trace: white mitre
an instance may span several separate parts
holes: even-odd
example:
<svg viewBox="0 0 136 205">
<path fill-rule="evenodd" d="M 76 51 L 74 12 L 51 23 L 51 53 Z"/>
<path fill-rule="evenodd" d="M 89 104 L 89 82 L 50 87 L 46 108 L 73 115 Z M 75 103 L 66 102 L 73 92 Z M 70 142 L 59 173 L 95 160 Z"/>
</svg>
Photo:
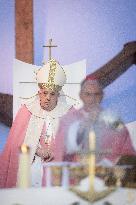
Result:
<svg viewBox="0 0 136 205">
<path fill-rule="evenodd" d="M 57 61 L 53 59 L 50 60 L 37 71 L 36 79 L 38 84 L 40 88 L 49 88 L 55 90 L 53 89 L 57 90 L 61 90 L 62 86 L 66 83 L 66 75 L 63 69 Z"/>
</svg>

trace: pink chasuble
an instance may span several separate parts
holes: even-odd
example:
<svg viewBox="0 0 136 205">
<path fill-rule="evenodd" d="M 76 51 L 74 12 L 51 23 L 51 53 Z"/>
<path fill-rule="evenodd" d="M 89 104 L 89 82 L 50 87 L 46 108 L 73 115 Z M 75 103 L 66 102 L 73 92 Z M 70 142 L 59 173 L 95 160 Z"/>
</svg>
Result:
<svg viewBox="0 0 136 205">
<path fill-rule="evenodd" d="M 23 143 L 27 128 L 31 115 L 31 114 L 28 110 L 25 105 L 21 107 L 17 114 L 15 119 L 13 123 L 4 149 L 0 155 L 0 188 L 9 188 L 14 187 L 16 186 L 17 178 L 18 165 L 19 153 L 19 148 L 22 144 Z"/>
</svg>

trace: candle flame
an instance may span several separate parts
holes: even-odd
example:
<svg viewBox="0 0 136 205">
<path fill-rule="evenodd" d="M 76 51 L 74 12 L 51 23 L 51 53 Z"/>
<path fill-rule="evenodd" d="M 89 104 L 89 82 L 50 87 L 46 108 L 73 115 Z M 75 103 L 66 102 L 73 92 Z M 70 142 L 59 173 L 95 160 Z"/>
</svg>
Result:
<svg viewBox="0 0 136 205">
<path fill-rule="evenodd" d="M 28 153 L 29 149 L 30 148 L 26 145 L 24 143 L 21 147 L 21 152 L 24 153 Z"/>
</svg>

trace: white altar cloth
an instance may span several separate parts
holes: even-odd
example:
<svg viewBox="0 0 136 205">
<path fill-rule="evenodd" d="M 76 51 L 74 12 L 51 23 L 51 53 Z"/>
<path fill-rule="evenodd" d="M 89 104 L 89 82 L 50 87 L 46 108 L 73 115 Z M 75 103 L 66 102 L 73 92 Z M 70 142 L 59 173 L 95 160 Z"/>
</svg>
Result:
<svg viewBox="0 0 136 205">
<path fill-rule="evenodd" d="M 81 199 L 73 193 L 61 187 L 55 187 L 51 188 L 39 188 L 19 189 L 1 189 L 0 192 L 0 205 L 71 205 L 75 202 L 79 202 L 79 205 L 89 205 L 89 203 L 88 202 Z M 119 188 L 118 191 L 115 191 L 105 198 L 97 202 L 93 203 L 93 205 L 104 205 L 104 202 L 108 201 L 109 202 L 113 205 L 136 205 L 136 189 L 129 189 Z"/>
</svg>

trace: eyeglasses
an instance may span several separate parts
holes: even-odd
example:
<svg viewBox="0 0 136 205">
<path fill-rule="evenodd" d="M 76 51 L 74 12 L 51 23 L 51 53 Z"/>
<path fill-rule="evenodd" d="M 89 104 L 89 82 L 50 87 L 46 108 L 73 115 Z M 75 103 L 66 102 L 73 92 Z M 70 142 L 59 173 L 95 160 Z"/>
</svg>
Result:
<svg viewBox="0 0 136 205">
<path fill-rule="evenodd" d="M 100 97 L 103 93 L 102 92 L 92 93 L 87 92 L 83 92 L 83 95 L 89 97 Z"/>
</svg>

